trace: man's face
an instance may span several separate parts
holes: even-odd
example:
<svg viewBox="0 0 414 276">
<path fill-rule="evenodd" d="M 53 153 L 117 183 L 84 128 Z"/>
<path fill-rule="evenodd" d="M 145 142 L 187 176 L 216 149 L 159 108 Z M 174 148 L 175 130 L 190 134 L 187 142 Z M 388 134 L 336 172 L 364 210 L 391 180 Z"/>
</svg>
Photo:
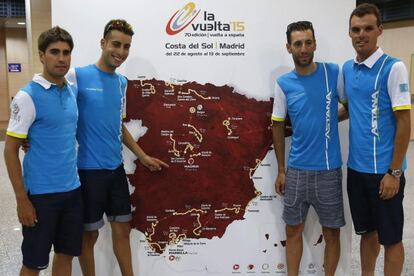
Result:
<svg viewBox="0 0 414 276">
<path fill-rule="evenodd" d="M 60 41 L 49 44 L 45 52 L 39 51 L 40 60 L 43 65 L 43 74 L 49 76 L 54 79 L 59 79 L 65 76 L 68 71 L 70 67 L 71 59 L 71 49 L 68 43 Z"/>
<path fill-rule="evenodd" d="M 316 49 L 316 41 L 314 40 L 313 35 L 311 30 L 307 30 L 303 31 L 294 31 L 290 34 L 291 42 L 290 44 L 286 44 L 287 49 L 290 54 L 292 54 L 292 57 L 296 66 L 305 67 L 309 66 L 313 61 L 314 52 Z"/>
<path fill-rule="evenodd" d="M 128 35 L 116 30 L 112 30 L 107 36 L 106 38 L 101 40 L 102 57 L 105 64 L 109 69 L 113 71 L 123 63 L 127 58 L 129 54 L 129 50 L 131 45 L 132 37 Z"/>
<path fill-rule="evenodd" d="M 377 47 L 377 41 L 378 37 L 382 34 L 383 29 L 383 25 L 377 26 L 377 20 L 375 15 L 371 14 L 367 14 L 362 17 L 353 16 L 350 21 L 349 36 L 351 37 L 353 46 L 357 54 L 357 60 L 361 62 L 367 58 L 376 51 Z"/>
</svg>

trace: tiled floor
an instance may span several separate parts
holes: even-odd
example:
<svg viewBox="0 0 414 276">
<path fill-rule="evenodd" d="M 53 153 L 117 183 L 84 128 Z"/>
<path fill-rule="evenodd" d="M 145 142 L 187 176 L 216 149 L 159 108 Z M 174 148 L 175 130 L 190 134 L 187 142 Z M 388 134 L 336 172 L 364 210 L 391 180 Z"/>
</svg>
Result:
<svg viewBox="0 0 414 276">
<path fill-rule="evenodd" d="M 21 255 L 20 251 L 21 237 L 21 227 L 17 220 L 16 211 L 16 205 L 11 185 L 7 176 L 4 161 L 2 155 L 4 147 L 4 142 L 0 142 L 0 151 L 1 155 L 0 162 L 0 276 L 13 276 L 17 275 L 21 264 Z M 406 175 L 407 179 L 407 183 L 405 193 L 405 227 L 404 238 L 406 253 L 406 258 L 403 276 L 414 276 L 414 230 L 414 200 L 414 143 L 410 143 L 407 159 L 410 165 Z M 352 276 L 359 275 L 359 258 L 358 245 L 359 241 L 358 237 L 353 236 L 352 265 Z M 383 259 L 383 251 L 378 261 L 377 276 L 383 275 L 382 269 Z M 41 276 L 51 275 L 50 268 L 41 272 Z"/>
</svg>

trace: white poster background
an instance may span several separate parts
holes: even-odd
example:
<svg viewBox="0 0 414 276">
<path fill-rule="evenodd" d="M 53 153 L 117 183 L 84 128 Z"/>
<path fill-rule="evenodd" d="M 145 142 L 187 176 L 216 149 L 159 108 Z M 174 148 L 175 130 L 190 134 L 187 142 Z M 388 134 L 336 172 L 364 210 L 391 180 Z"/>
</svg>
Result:
<svg viewBox="0 0 414 276">
<path fill-rule="evenodd" d="M 96 62 L 100 55 L 99 42 L 102 36 L 104 26 L 110 19 L 122 18 L 133 24 L 135 33 L 129 57 L 119 71 L 132 80 L 142 77 L 168 81 L 184 80 L 233 86 L 237 92 L 259 100 L 267 100 L 272 96 L 275 79 L 293 68 L 291 56 L 286 52 L 286 26 L 293 21 L 306 20 L 313 22 L 317 44 L 315 60 L 342 63 L 354 55 L 347 32 L 349 15 L 356 3 L 348 0 L 294 0 L 290 1 L 268 0 L 226 0 L 192 1 L 201 12 L 193 23 L 202 22 L 202 12 L 207 11 L 214 14 L 216 19 L 224 22 L 243 21 L 245 25 L 244 39 L 236 38 L 226 42 L 244 42 L 246 55 L 241 57 L 166 56 L 166 43 L 196 43 L 211 42 L 213 38 L 201 38 L 185 37 L 185 30 L 174 36 L 168 35 L 165 30 L 168 21 L 176 11 L 184 7 L 189 1 L 173 0 L 114 0 L 52 0 L 52 23 L 68 30 L 74 38 L 75 46 L 72 56 L 72 66 L 80 66 Z M 259 213 L 246 212 L 244 221 L 236 221 L 229 225 L 223 237 L 210 240 L 196 240 L 206 245 L 185 249 L 197 253 L 173 262 L 168 259 L 168 249 L 159 257 L 148 257 L 145 236 L 137 230 L 132 230 L 131 241 L 135 274 L 140 276 L 211 275 L 257 274 L 284 275 L 284 270 L 276 269 L 277 265 L 285 263 L 284 247 L 272 245 L 285 239 L 283 223 L 281 219 L 282 203 L 278 200 L 264 201 L 253 202 L 254 208 L 260 209 Z M 311 247 L 317 240 L 321 231 L 315 213 L 311 210 L 306 223 L 304 239 L 304 250 L 301 265 L 302 275 L 322 275 L 322 263 L 323 247 Z M 100 232 L 100 237 L 95 249 L 96 273 L 101 276 L 121 275 L 112 251 L 110 228 L 106 225 Z M 261 167 L 254 173 L 263 177 L 254 181 L 255 187 L 265 195 L 275 195 L 274 184 L 276 168 L 274 153 L 270 151 L 262 162 L 272 164 L 272 167 Z M 350 275 L 351 223 L 346 195 L 344 190 L 347 224 L 341 231 L 341 258 L 336 275 Z M 340 131 L 344 163 L 347 156 L 347 123 L 341 123 Z M 132 134 L 137 138 L 145 134 L 145 122 L 129 123 Z M 129 155 L 125 155 L 126 170 L 134 171 L 133 163 Z M 74 269 L 74 275 L 81 275 L 77 262 Z M 271 233 L 268 240 L 264 239 L 264 233 Z M 236 264 L 241 268 L 236 271 L 232 268 Z M 248 265 L 254 265 L 254 269 L 248 269 Z"/>
</svg>

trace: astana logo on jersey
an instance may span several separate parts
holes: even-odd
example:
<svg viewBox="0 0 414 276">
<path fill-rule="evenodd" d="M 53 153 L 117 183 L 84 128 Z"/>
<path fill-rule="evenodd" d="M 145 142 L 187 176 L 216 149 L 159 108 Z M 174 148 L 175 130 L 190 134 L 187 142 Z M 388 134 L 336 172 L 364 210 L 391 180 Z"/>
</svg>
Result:
<svg viewBox="0 0 414 276">
<path fill-rule="evenodd" d="M 371 126 L 371 130 L 372 134 L 373 134 L 379 138 L 378 123 L 378 109 L 379 93 L 379 89 L 372 94 L 372 109 L 371 111 L 372 115 Z"/>
<path fill-rule="evenodd" d="M 326 122 L 325 135 L 326 139 L 330 139 L 330 107 L 331 103 L 332 91 L 329 91 L 326 95 Z"/>
</svg>

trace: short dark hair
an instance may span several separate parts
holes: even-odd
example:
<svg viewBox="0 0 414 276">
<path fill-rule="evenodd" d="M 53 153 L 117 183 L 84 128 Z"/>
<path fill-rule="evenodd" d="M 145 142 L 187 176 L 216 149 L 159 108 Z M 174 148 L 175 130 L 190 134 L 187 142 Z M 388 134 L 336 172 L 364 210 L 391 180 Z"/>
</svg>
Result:
<svg viewBox="0 0 414 276">
<path fill-rule="evenodd" d="M 107 38 L 106 37 L 110 31 L 115 30 L 117 30 L 121 32 L 130 36 L 133 36 L 134 34 L 133 28 L 132 27 L 126 20 L 120 19 L 115 19 L 111 20 L 106 24 L 104 29 L 103 38 Z"/>
<path fill-rule="evenodd" d="M 359 5 L 352 11 L 352 12 L 349 18 L 349 27 L 351 24 L 351 18 L 354 16 L 358 17 L 362 17 L 369 14 L 373 14 L 376 18 L 377 22 L 377 26 L 379 26 L 382 24 L 380 11 L 378 7 L 376 5 L 369 3 L 363 3 Z"/>
<path fill-rule="evenodd" d="M 71 52 L 74 46 L 73 40 L 71 36 L 67 31 L 57 26 L 54 27 L 45 31 L 41 33 L 38 39 L 38 50 L 44 52 L 45 52 L 48 47 L 51 43 L 59 42 L 60 41 L 65 42 L 69 45 Z"/>
<path fill-rule="evenodd" d="M 315 41 L 315 34 L 312 23 L 309 21 L 299 21 L 291 23 L 287 26 L 287 28 L 286 35 L 288 44 L 291 44 L 291 33 L 294 31 L 302 31 L 311 30 L 312 32 L 313 38 Z"/>
</svg>

